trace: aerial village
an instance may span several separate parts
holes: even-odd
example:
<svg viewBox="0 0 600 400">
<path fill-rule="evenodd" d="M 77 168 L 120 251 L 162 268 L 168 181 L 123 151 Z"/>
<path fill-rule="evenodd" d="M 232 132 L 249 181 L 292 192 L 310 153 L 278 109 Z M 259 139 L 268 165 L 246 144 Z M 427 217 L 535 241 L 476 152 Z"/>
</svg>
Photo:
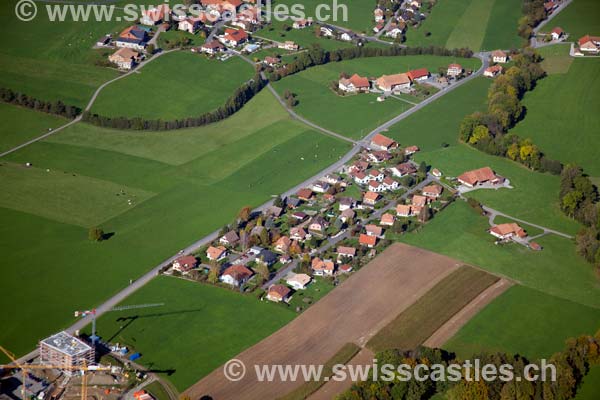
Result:
<svg viewBox="0 0 600 400">
<path fill-rule="evenodd" d="M 312 304 L 319 293 L 306 294 L 314 284 L 320 292 L 323 280 L 333 288 L 391 244 L 394 238 L 418 229 L 462 194 L 472 190 L 510 188 L 509 180 L 498 175 L 489 166 L 465 172 L 457 177 L 447 177 L 439 170 L 423 163 L 417 163 L 412 158 L 420 149 L 415 146 L 401 147 L 395 140 L 377 133 L 366 148 L 336 172 L 324 175 L 310 186 L 301 188 L 293 195 L 283 198 L 277 197 L 271 206 L 258 211 L 243 208 L 232 223 L 222 228 L 214 241 L 192 254 L 181 254 L 169 265 L 163 268 L 163 274 L 255 294 L 258 299 L 284 304 L 300 313 Z M 491 225 L 489 232 L 495 239 L 496 244 L 515 242 L 533 250 L 542 250 L 539 245 L 531 241 L 524 229 L 516 223 Z M 471 205 L 485 213 L 479 204 Z"/>
</svg>

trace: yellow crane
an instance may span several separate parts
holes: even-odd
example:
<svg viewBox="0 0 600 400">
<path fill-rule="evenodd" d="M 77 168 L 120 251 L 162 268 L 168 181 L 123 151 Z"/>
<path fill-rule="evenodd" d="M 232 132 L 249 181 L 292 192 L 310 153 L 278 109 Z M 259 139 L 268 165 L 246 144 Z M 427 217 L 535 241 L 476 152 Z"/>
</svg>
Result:
<svg viewBox="0 0 600 400">
<path fill-rule="evenodd" d="M 0 365 L 0 369 L 20 369 L 22 373 L 22 400 L 26 400 L 26 378 L 29 370 L 56 369 L 75 371 L 81 371 L 82 375 L 82 379 L 81 400 L 87 400 L 87 372 L 92 371 L 111 371 L 110 367 L 84 365 L 80 366 L 40 364 L 19 364 L 13 353 L 0 346 L 0 350 L 14 363 L 7 365 Z"/>
</svg>

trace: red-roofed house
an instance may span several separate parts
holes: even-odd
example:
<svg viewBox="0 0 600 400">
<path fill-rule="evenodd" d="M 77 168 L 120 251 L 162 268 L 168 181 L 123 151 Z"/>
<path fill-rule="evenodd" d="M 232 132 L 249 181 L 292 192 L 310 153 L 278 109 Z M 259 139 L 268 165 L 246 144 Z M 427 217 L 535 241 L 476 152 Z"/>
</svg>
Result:
<svg viewBox="0 0 600 400">
<path fill-rule="evenodd" d="M 396 212 L 399 217 L 409 217 L 413 215 L 412 212 L 411 206 L 410 205 L 406 205 L 398 204 L 396 207 Z"/>
<path fill-rule="evenodd" d="M 227 46 L 231 46 L 235 47 L 247 41 L 248 37 L 247 33 L 245 31 L 236 29 L 226 28 L 223 36 L 219 40 Z"/>
<path fill-rule="evenodd" d="M 372 248 L 376 245 L 377 241 L 377 237 L 375 236 L 370 236 L 366 234 L 361 234 L 359 238 L 359 244 L 365 246 Z"/>
<path fill-rule="evenodd" d="M 511 239 L 515 237 L 522 238 L 527 237 L 527 233 L 516 223 L 506 223 L 504 224 L 496 225 L 489 230 L 490 234 L 500 239 Z"/>
<path fill-rule="evenodd" d="M 492 51 L 491 55 L 492 57 L 492 61 L 496 63 L 504 63 L 508 62 L 508 54 L 501 50 L 494 50 L 496 51 Z"/>
<path fill-rule="evenodd" d="M 379 194 L 374 192 L 369 191 L 364 194 L 363 199 L 363 203 L 367 205 L 374 206 L 378 201 L 380 197 Z"/>
<path fill-rule="evenodd" d="M 422 194 L 427 197 L 432 198 L 436 198 L 440 197 L 443 191 L 443 187 L 439 185 L 435 184 L 431 185 L 428 185 L 422 189 Z"/>
<path fill-rule="evenodd" d="M 428 201 L 427 197 L 420 195 L 414 195 L 412 199 L 412 206 L 419 207 L 423 207 L 427 205 Z"/>
<path fill-rule="evenodd" d="M 460 183 L 471 188 L 477 186 L 475 185 L 483 184 L 488 182 L 492 184 L 500 184 L 504 182 L 503 178 L 495 174 L 493 170 L 489 167 L 484 167 L 479 169 L 466 172 L 462 174 L 457 178 Z"/>
<path fill-rule="evenodd" d="M 322 260 L 318 257 L 313 259 L 311 263 L 311 267 L 315 276 L 322 276 L 329 275 L 329 276 L 333 275 L 335 267 L 333 261 L 329 260 Z"/>
<path fill-rule="evenodd" d="M 205 42 L 201 47 L 201 51 L 207 54 L 211 55 L 216 54 L 225 50 L 225 46 L 219 42 L 215 40 L 209 42 Z"/>
<path fill-rule="evenodd" d="M 370 88 L 370 84 L 368 79 L 366 77 L 362 77 L 357 74 L 353 74 L 350 78 L 340 78 L 338 85 L 339 89 L 346 92 L 368 92 Z"/>
<path fill-rule="evenodd" d="M 411 155 L 414 154 L 420 150 L 418 146 L 409 146 L 407 147 L 406 147 L 404 152 L 406 156 L 407 155 Z"/>
<path fill-rule="evenodd" d="M 383 214 L 380 221 L 380 225 L 389 226 L 393 226 L 395 221 L 395 217 L 391 214 L 390 213 L 387 213 Z"/>
<path fill-rule="evenodd" d="M 399 73 L 401 74 L 387 75 L 383 75 L 376 80 L 376 85 L 382 90 L 387 92 L 404 89 L 409 89 L 411 85 L 411 79 L 407 73 Z"/>
<path fill-rule="evenodd" d="M 412 81 L 416 81 L 418 82 L 427 80 L 429 78 L 430 74 L 426 68 L 419 68 L 421 69 L 412 70 L 407 73 L 407 74 Z"/>
<path fill-rule="evenodd" d="M 238 287 L 244 283 L 253 275 L 253 271 L 242 265 L 234 265 L 227 268 L 223 273 L 219 279 L 225 283 L 233 286 Z"/>
<path fill-rule="evenodd" d="M 283 301 L 285 302 L 288 300 L 291 293 L 291 289 L 283 285 L 279 284 L 274 284 L 269 287 L 268 292 L 266 298 L 271 301 L 275 302 L 279 302 Z"/>
<path fill-rule="evenodd" d="M 580 51 L 590 53 L 598 53 L 600 50 L 600 37 L 595 37 L 588 35 L 583 36 L 585 37 L 580 38 L 578 42 Z"/>
<path fill-rule="evenodd" d="M 449 65 L 447 71 L 447 75 L 451 77 L 455 77 L 461 75 L 463 70 L 461 65 L 459 64 L 454 63 Z"/>
<path fill-rule="evenodd" d="M 486 68 L 483 75 L 487 77 L 491 77 L 492 78 L 502 73 L 503 69 L 503 67 L 499 65 L 496 65 Z"/>
<path fill-rule="evenodd" d="M 185 274 L 186 273 L 193 269 L 197 266 L 197 259 L 193 256 L 184 256 L 177 258 L 173 263 L 173 270 L 180 272 Z"/>
<path fill-rule="evenodd" d="M 281 236 L 277 241 L 274 248 L 276 252 L 282 253 L 286 253 L 289 249 L 291 245 L 292 241 L 291 240 L 288 236 Z"/>
<path fill-rule="evenodd" d="M 552 41 L 553 40 L 558 40 L 562 38 L 564 34 L 564 33 L 563 29 L 559 27 L 555 27 L 551 32 Z"/>
<path fill-rule="evenodd" d="M 381 134 L 377 134 L 371 139 L 370 146 L 372 148 L 388 151 L 394 149 L 398 148 L 398 143 L 392 139 Z"/>
<path fill-rule="evenodd" d="M 222 259 L 227 256 L 227 250 L 224 246 L 220 246 L 216 247 L 211 246 L 207 249 L 206 254 L 208 259 L 211 260 L 218 260 Z"/>
<path fill-rule="evenodd" d="M 297 197 L 301 200 L 305 201 L 309 201 L 311 200 L 313 196 L 313 192 L 311 189 L 307 188 L 302 188 L 304 189 L 300 189 L 296 194 Z"/>
</svg>

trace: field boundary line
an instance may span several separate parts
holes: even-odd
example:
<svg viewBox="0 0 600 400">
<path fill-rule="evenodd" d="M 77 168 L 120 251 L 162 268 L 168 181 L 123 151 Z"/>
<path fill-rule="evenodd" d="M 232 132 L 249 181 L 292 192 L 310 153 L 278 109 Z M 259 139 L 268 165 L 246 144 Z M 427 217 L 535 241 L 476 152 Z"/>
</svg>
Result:
<svg viewBox="0 0 600 400">
<path fill-rule="evenodd" d="M 432 348 L 440 348 L 449 340 L 465 325 L 476 315 L 496 298 L 515 284 L 506 278 L 502 278 L 487 288 L 483 291 L 469 303 L 454 315 L 434 332 L 430 337 L 423 342 L 423 345 Z"/>
</svg>

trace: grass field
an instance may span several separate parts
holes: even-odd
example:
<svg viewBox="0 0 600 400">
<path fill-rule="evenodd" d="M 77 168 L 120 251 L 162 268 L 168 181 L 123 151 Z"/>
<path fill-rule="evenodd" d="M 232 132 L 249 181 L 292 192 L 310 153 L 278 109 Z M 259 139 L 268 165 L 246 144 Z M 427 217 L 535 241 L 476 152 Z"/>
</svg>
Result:
<svg viewBox="0 0 600 400">
<path fill-rule="evenodd" d="M 56 116 L 4 103 L 0 103 L 0 119 L 4 122 L 0 128 L 0 152 L 6 151 L 43 134 L 48 132 L 49 129 L 57 127 L 68 122 L 67 120 Z"/>
<path fill-rule="evenodd" d="M 560 160 L 564 163 L 575 162 L 582 166 L 587 173 L 593 176 L 600 176 L 600 161 L 597 156 L 600 143 L 597 127 L 600 123 L 600 116 L 597 111 L 600 100 L 600 76 L 597 72 L 600 68 L 600 59 L 575 59 L 570 66 L 567 73 L 555 74 L 549 76 L 539 82 L 534 90 L 526 94 L 523 102 L 527 110 L 527 116 L 511 131 L 525 138 L 530 138 L 550 157 Z M 563 65 L 563 60 L 554 58 L 552 62 L 556 61 L 558 66 Z"/>
<path fill-rule="evenodd" d="M 144 390 L 151 394 L 156 400 L 170 400 L 169 396 L 165 389 L 163 387 L 161 383 L 157 381 L 155 381 L 144 387 Z"/>
<path fill-rule="evenodd" d="M 187 51 L 177 51 L 163 56 L 144 67 L 138 74 L 133 74 L 106 87 L 98 97 L 91 111 L 106 116 L 119 116 L 140 117 L 152 119 L 172 119 L 196 116 L 214 109 L 224 104 L 226 99 L 244 82 L 251 78 L 253 73 L 253 67 L 238 57 L 234 57 L 224 62 L 209 59 Z"/>
<path fill-rule="evenodd" d="M 593 268 L 575 253 L 574 244 L 569 240 L 553 235 L 547 235 L 535 240 L 545 248 L 540 252 L 535 252 L 516 244 L 498 246 L 494 245 L 494 238 L 486 232 L 489 227 L 487 217 L 480 216 L 464 202 L 458 201 L 441 213 L 419 232 L 402 236 L 401 241 L 413 245 L 444 254 L 462 261 L 511 278 L 524 285 L 555 296 L 600 309 L 600 286 L 593 272 Z"/>
<path fill-rule="evenodd" d="M 18 199 L 13 199 L 13 208 L 0 208 L 0 239 L 3 262 L 0 292 L 15 299 L 12 312 L 6 316 L 0 338 L 0 343 L 18 354 L 29 351 L 38 339 L 71 323 L 74 309 L 91 307 L 126 285 L 133 279 L 195 240 L 231 221 L 243 205 L 258 205 L 318 172 L 348 150 L 349 146 L 328 136 L 319 134 L 290 119 L 287 113 L 268 91 L 263 91 L 240 111 L 225 121 L 202 128 L 167 132 L 122 132 L 77 124 L 46 141 L 36 143 L 6 157 L 6 162 L 21 164 L 31 162 L 41 172 L 50 169 L 52 174 L 74 175 L 81 193 L 72 194 L 61 215 L 49 215 L 49 210 L 65 193 L 54 189 L 42 196 L 23 195 L 19 198 L 28 205 L 28 213 L 14 207 Z M 63 221 L 97 205 L 97 201 L 87 197 L 90 182 L 111 182 L 115 189 L 126 187 L 127 194 L 136 191 L 156 193 L 152 198 L 134 205 L 101 224 L 104 231 L 116 233 L 107 242 L 93 243 L 87 240 L 87 229 Z M 12 194 L 29 180 L 17 178 L 2 189 Z M 33 170 L 24 168 L 12 172 L 24 177 Z M 45 191 L 51 182 L 44 180 L 37 187 Z M 109 198 L 113 201 L 114 189 L 108 188 Z"/>
<path fill-rule="evenodd" d="M 519 47 L 522 40 L 517 35 L 518 20 L 521 15 L 521 2 L 517 0 L 455 0 L 453 1 L 439 1 L 432 9 L 431 13 L 418 29 L 409 29 L 407 33 L 407 40 L 406 44 L 414 46 L 440 45 L 449 48 L 468 47 L 475 51 L 480 50 L 492 50 L 498 48 L 505 49 Z"/>
<path fill-rule="evenodd" d="M 589 373 L 585 376 L 581 385 L 575 397 L 575 400 L 595 400 L 600 392 L 600 366 L 595 366 L 590 369 Z"/>
<path fill-rule="evenodd" d="M 487 288 L 500 279 L 495 276 L 474 268 L 463 266 L 441 280 L 423 296 L 402 312 L 394 319 L 377 333 L 367 342 L 367 346 L 376 353 L 389 349 L 396 349 L 409 350 L 414 349 L 421 344 L 455 314 Z"/>
<path fill-rule="evenodd" d="M 376 101 L 377 94 L 362 94 L 343 97 L 338 95 L 330 89 L 330 82 L 338 80 L 341 72 L 345 72 L 349 74 L 357 73 L 362 76 L 377 77 L 383 74 L 394 74 L 422 67 L 427 68 L 431 71 L 437 71 L 438 67 L 444 67 L 453 62 L 458 61 L 467 68 L 477 69 L 481 62 L 477 59 L 457 59 L 450 57 L 422 56 L 406 56 L 402 57 L 367 58 L 351 60 L 315 67 L 275 82 L 274 86 L 279 93 L 289 90 L 297 95 L 298 104 L 294 110 L 311 121 L 334 131 L 353 138 L 360 138 L 381 124 L 413 106 L 413 104 L 398 99 L 390 98 L 382 103 Z M 412 103 L 418 102 L 418 99 L 409 96 Z M 324 107 L 328 108 L 327 113 L 323 112 Z"/>
<path fill-rule="evenodd" d="M 541 65 L 548 75 L 559 74 L 567 74 L 574 60 L 574 58 L 569 55 L 570 48 L 570 44 L 566 43 L 564 44 L 559 44 L 542 47 L 536 50 L 543 58 Z"/>
<path fill-rule="evenodd" d="M 577 303 L 555 297 L 530 288 L 516 285 L 506 291 L 475 316 L 443 347 L 448 350 L 455 352 L 460 356 L 466 358 L 480 352 L 488 352 L 503 351 L 515 354 L 520 354 L 530 359 L 541 358 L 548 358 L 554 353 L 563 349 L 566 339 L 584 334 L 594 334 L 600 327 L 600 309 L 588 307 Z"/>
<path fill-rule="evenodd" d="M 155 370 L 168 371 L 168 379 L 181 391 L 248 347 L 264 338 L 294 318 L 295 313 L 268 302 L 259 302 L 252 296 L 245 296 L 229 290 L 167 277 L 159 277 L 125 300 L 122 304 L 138 304 L 164 302 L 164 306 L 142 310 L 109 313 L 99 319 L 97 325 L 98 333 L 103 339 L 127 345 L 131 350 L 143 354 L 140 363 Z"/>
<path fill-rule="evenodd" d="M 600 13 L 600 3 L 595 0 L 575 0 L 556 16 L 549 24 L 547 28 L 551 29 L 555 26 L 561 26 L 570 36 L 569 41 L 576 41 L 581 37 L 587 34 L 594 36 L 600 35 L 600 20 L 597 18 Z"/>
<path fill-rule="evenodd" d="M 82 107 L 86 104 L 96 87 L 119 74 L 116 70 L 94 66 L 97 53 L 91 48 L 100 37 L 108 33 L 116 33 L 122 28 L 127 26 L 127 22 L 102 22 L 86 23 L 69 20 L 60 23 L 49 21 L 44 9 L 40 6 L 40 12 L 34 23 L 23 22 L 16 18 L 14 12 L 16 0 L 8 0 L 0 4 L 0 22 L 6 34 L 0 36 L 0 87 L 7 87 L 44 100 L 62 100 L 66 103 Z"/>
</svg>

